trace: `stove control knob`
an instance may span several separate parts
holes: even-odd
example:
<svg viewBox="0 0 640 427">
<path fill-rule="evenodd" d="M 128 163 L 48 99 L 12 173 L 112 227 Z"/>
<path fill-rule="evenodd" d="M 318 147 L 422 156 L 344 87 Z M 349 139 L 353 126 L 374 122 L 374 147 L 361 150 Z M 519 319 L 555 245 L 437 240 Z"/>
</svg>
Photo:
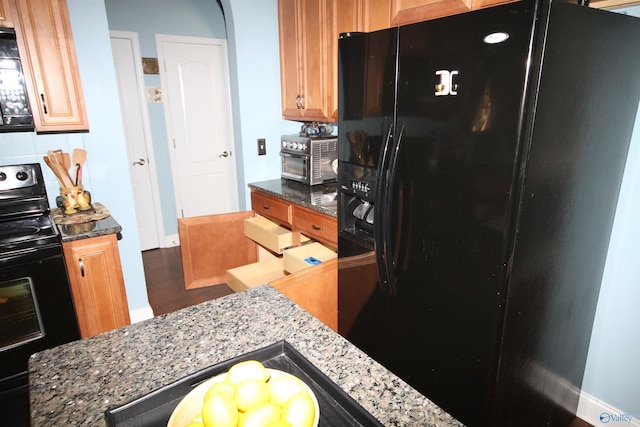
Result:
<svg viewBox="0 0 640 427">
<path fill-rule="evenodd" d="M 29 175 L 24 171 L 20 171 L 16 173 L 16 178 L 20 181 L 26 181 L 29 177 Z"/>
<path fill-rule="evenodd" d="M 0 172 L 0 181 L 5 181 L 7 177 L 5 173 L 4 172 Z"/>
</svg>

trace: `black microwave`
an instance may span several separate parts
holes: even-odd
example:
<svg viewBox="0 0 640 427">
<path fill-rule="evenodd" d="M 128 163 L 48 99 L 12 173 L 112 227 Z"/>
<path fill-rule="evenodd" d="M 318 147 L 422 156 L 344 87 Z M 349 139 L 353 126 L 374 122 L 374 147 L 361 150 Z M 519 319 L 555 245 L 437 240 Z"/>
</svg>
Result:
<svg viewBox="0 0 640 427">
<path fill-rule="evenodd" d="M 5 27 L 0 27 L 0 113 L 1 117 L 0 124 L 0 132 L 21 131 L 32 131 L 34 127 L 33 117 L 28 98 L 24 77 L 17 45 L 16 36 L 14 29 Z"/>
</svg>

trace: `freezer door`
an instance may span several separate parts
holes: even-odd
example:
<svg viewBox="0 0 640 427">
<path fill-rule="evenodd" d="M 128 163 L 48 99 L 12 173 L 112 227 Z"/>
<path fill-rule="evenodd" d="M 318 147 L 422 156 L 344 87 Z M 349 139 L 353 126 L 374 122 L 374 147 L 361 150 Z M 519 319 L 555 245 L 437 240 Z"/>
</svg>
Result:
<svg viewBox="0 0 640 427">
<path fill-rule="evenodd" d="M 396 373 L 464 423 L 479 425 L 488 422 L 491 391 L 495 384 L 499 341 L 504 313 L 507 267 L 511 250 L 510 237 L 520 160 L 521 125 L 533 20 L 531 11 L 519 4 L 400 28 L 396 149 L 399 154 L 397 165 L 388 171 L 390 189 L 386 189 L 390 215 L 385 218 L 390 238 L 388 256 L 392 259 L 397 297 L 387 309 L 392 314 L 388 344 L 393 350 L 385 361 Z"/>
</svg>

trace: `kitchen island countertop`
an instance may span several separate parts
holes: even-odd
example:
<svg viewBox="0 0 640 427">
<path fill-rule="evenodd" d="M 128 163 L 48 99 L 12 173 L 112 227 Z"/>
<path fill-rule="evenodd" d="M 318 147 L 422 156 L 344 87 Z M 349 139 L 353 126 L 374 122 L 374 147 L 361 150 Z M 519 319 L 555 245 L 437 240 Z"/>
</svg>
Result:
<svg viewBox="0 0 640 427">
<path fill-rule="evenodd" d="M 281 340 L 287 341 L 386 426 L 461 426 L 452 417 L 273 288 L 267 285 L 210 301 L 89 338 L 67 344 L 35 354 L 29 359 L 29 378 L 32 425 L 106 425 L 104 411 L 119 406 L 204 368 Z"/>
</svg>

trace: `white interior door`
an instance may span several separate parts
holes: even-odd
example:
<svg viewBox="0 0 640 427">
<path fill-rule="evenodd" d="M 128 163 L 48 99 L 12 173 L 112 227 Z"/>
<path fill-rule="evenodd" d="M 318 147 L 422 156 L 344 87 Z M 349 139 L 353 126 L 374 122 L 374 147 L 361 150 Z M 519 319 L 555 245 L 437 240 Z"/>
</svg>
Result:
<svg viewBox="0 0 640 427">
<path fill-rule="evenodd" d="M 178 36 L 156 35 L 168 135 L 172 156 L 172 170 L 178 217 L 189 217 L 232 212 L 237 211 L 239 206 L 232 120 L 226 40 Z"/>
<path fill-rule="evenodd" d="M 110 36 L 116 74 L 127 148 L 127 154 L 135 207 L 141 249 L 145 250 L 159 247 L 159 236 L 161 231 L 158 227 L 161 216 L 157 183 L 155 179 L 155 174 L 151 136 L 146 100 L 137 32 L 111 31 Z"/>
</svg>

